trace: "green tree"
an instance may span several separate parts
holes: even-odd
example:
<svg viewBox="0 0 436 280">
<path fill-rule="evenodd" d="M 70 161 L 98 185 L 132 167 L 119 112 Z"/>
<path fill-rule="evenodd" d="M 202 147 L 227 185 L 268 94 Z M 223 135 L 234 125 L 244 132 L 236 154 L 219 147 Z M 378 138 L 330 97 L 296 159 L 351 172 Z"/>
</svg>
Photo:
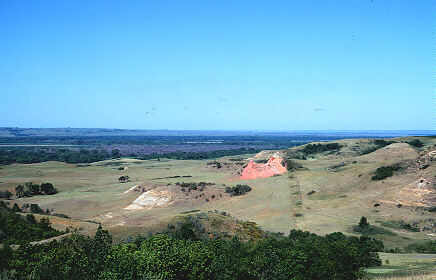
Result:
<svg viewBox="0 0 436 280">
<path fill-rule="evenodd" d="M 48 231 L 52 229 L 51 226 L 51 222 L 50 224 L 49 218 L 45 217 L 44 217 L 38 222 L 37 226 L 43 230 Z"/>
<path fill-rule="evenodd" d="M 27 190 L 30 194 L 31 195 L 40 195 L 41 193 L 40 185 L 36 184 L 34 184 L 31 182 L 27 182 L 26 181 L 25 186 Z"/>
<path fill-rule="evenodd" d="M 362 216 L 358 225 L 359 225 L 359 227 L 363 229 L 368 228 L 369 224 L 366 217 Z"/>
<path fill-rule="evenodd" d="M 30 212 L 36 214 L 44 214 L 44 211 L 40 208 L 38 204 L 31 204 L 30 207 Z"/>
<path fill-rule="evenodd" d="M 115 158 L 119 158 L 121 157 L 120 150 L 118 149 L 112 149 L 111 154 L 112 157 Z"/>
<path fill-rule="evenodd" d="M 0 191 L 0 198 L 4 198 L 9 199 L 12 197 L 12 193 L 8 190 L 4 191 Z"/>
<path fill-rule="evenodd" d="M 16 204 L 18 203 L 14 203 L 13 208 L 12 206 L 12 211 L 15 212 L 22 212 L 21 208 Z"/>
<path fill-rule="evenodd" d="M 20 198 L 25 196 L 24 190 L 24 186 L 20 185 L 19 184 L 16 188 L 15 186 L 16 195 L 19 199 Z"/>
<path fill-rule="evenodd" d="M 37 224 L 37 222 L 35 216 L 32 214 L 27 214 L 26 216 L 26 220 L 32 224 Z"/>
<path fill-rule="evenodd" d="M 118 180 L 122 183 L 129 182 L 129 176 L 120 176 Z"/>
<path fill-rule="evenodd" d="M 54 186 L 50 183 L 42 183 L 40 187 L 42 192 L 47 195 L 52 195 L 57 193 L 57 189 L 53 187 Z"/>
</svg>

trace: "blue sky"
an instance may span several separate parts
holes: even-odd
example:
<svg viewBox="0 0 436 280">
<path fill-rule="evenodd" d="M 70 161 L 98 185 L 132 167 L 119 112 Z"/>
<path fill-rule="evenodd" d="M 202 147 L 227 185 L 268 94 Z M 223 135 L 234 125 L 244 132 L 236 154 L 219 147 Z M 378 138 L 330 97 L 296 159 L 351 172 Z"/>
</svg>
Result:
<svg viewBox="0 0 436 280">
<path fill-rule="evenodd" d="M 50 127 L 209 130 L 435 130 L 435 3 L 429 0 L 293 1 L 227 1 L 223 0 L 181 1 L 156 0 L 142 1 L 0 1 L 0 126 L 27 127 Z"/>
</svg>

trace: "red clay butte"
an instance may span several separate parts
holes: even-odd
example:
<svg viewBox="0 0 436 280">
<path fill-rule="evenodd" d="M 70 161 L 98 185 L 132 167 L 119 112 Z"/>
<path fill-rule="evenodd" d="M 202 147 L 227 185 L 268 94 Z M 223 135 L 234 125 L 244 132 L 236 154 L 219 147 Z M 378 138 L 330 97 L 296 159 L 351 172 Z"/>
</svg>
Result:
<svg viewBox="0 0 436 280">
<path fill-rule="evenodd" d="M 267 163 L 263 164 L 258 164 L 251 160 L 241 173 L 241 176 L 235 180 L 240 180 L 257 179 L 269 177 L 287 172 L 286 164 L 281 157 L 272 156 Z"/>
</svg>

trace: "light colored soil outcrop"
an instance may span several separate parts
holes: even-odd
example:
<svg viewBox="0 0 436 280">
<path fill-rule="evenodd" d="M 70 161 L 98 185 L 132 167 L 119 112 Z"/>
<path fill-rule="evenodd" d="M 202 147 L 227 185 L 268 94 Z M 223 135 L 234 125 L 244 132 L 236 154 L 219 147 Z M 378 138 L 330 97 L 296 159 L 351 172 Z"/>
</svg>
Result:
<svg viewBox="0 0 436 280">
<path fill-rule="evenodd" d="M 132 204 L 125 208 L 126 209 L 130 210 L 143 209 L 148 209 L 148 210 L 154 207 L 161 206 L 170 202 L 171 198 L 171 194 L 167 191 L 163 191 L 151 190 L 140 195 Z"/>
</svg>

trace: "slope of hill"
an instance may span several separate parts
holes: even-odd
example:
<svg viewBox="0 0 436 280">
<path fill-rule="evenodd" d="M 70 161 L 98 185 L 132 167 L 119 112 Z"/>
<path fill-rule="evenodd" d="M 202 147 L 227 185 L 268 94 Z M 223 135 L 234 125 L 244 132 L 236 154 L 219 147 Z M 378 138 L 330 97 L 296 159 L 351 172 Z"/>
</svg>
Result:
<svg viewBox="0 0 436 280">
<path fill-rule="evenodd" d="M 333 141 L 326 149 L 318 145 L 329 145 L 325 142 L 313 143 L 309 154 L 304 154 L 305 146 L 279 151 L 265 151 L 258 156 L 250 155 L 219 158 L 212 162 L 197 160 L 190 161 L 161 159 L 153 160 L 116 159 L 82 165 L 48 162 L 35 164 L 2 166 L 0 172 L 0 190 L 15 193 L 14 187 L 25 182 L 51 182 L 59 191 L 57 195 L 15 198 L 10 202 L 19 204 L 36 203 L 44 209 L 51 209 L 53 213 L 63 213 L 75 219 L 101 223 L 117 238 L 145 233 L 151 230 L 164 229 L 173 218 L 181 213 L 193 210 L 226 212 L 241 221 L 253 221 L 265 231 L 288 233 L 292 229 L 306 230 L 321 235 L 339 231 L 352 235 L 361 235 L 352 230 L 362 216 L 367 217 L 369 224 L 378 230 L 370 233 L 375 237 L 384 241 L 387 249 L 415 250 L 416 244 L 422 244 L 429 240 L 435 240 L 436 229 L 433 212 L 427 211 L 435 206 L 435 169 L 436 139 L 431 137 L 390 138 L 385 146 L 373 139 L 353 139 Z M 242 196 L 232 196 L 225 192 L 225 187 L 237 184 L 230 179 L 240 177 L 244 167 L 253 157 L 257 161 L 270 158 L 274 154 L 305 167 L 271 177 L 252 180 L 239 180 L 238 184 L 248 184 L 253 190 Z M 146 207 L 130 207 L 145 191 L 156 200 L 169 202 Z M 381 180 L 372 180 L 379 167 L 388 167 L 395 165 L 402 167 L 391 176 Z M 409 144 L 413 139 L 422 141 L 423 147 L 416 147 Z M 207 183 L 211 183 L 204 188 L 190 188 L 191 184 Z M 119 176 L 129 176 L 130 182 L 120 183 Z M 408 230 L 402 224 L 419 228 L 419 232 Z M 144 197 L 143 201 L 152 201 L 151 197 Z M 373 149 L 371 153 L 363 154 L 369 149 Z M 132 191 L 139 185 L 140 191 Z M 182 185 L 188 186 L 182 191 Z"/>
</svg>

